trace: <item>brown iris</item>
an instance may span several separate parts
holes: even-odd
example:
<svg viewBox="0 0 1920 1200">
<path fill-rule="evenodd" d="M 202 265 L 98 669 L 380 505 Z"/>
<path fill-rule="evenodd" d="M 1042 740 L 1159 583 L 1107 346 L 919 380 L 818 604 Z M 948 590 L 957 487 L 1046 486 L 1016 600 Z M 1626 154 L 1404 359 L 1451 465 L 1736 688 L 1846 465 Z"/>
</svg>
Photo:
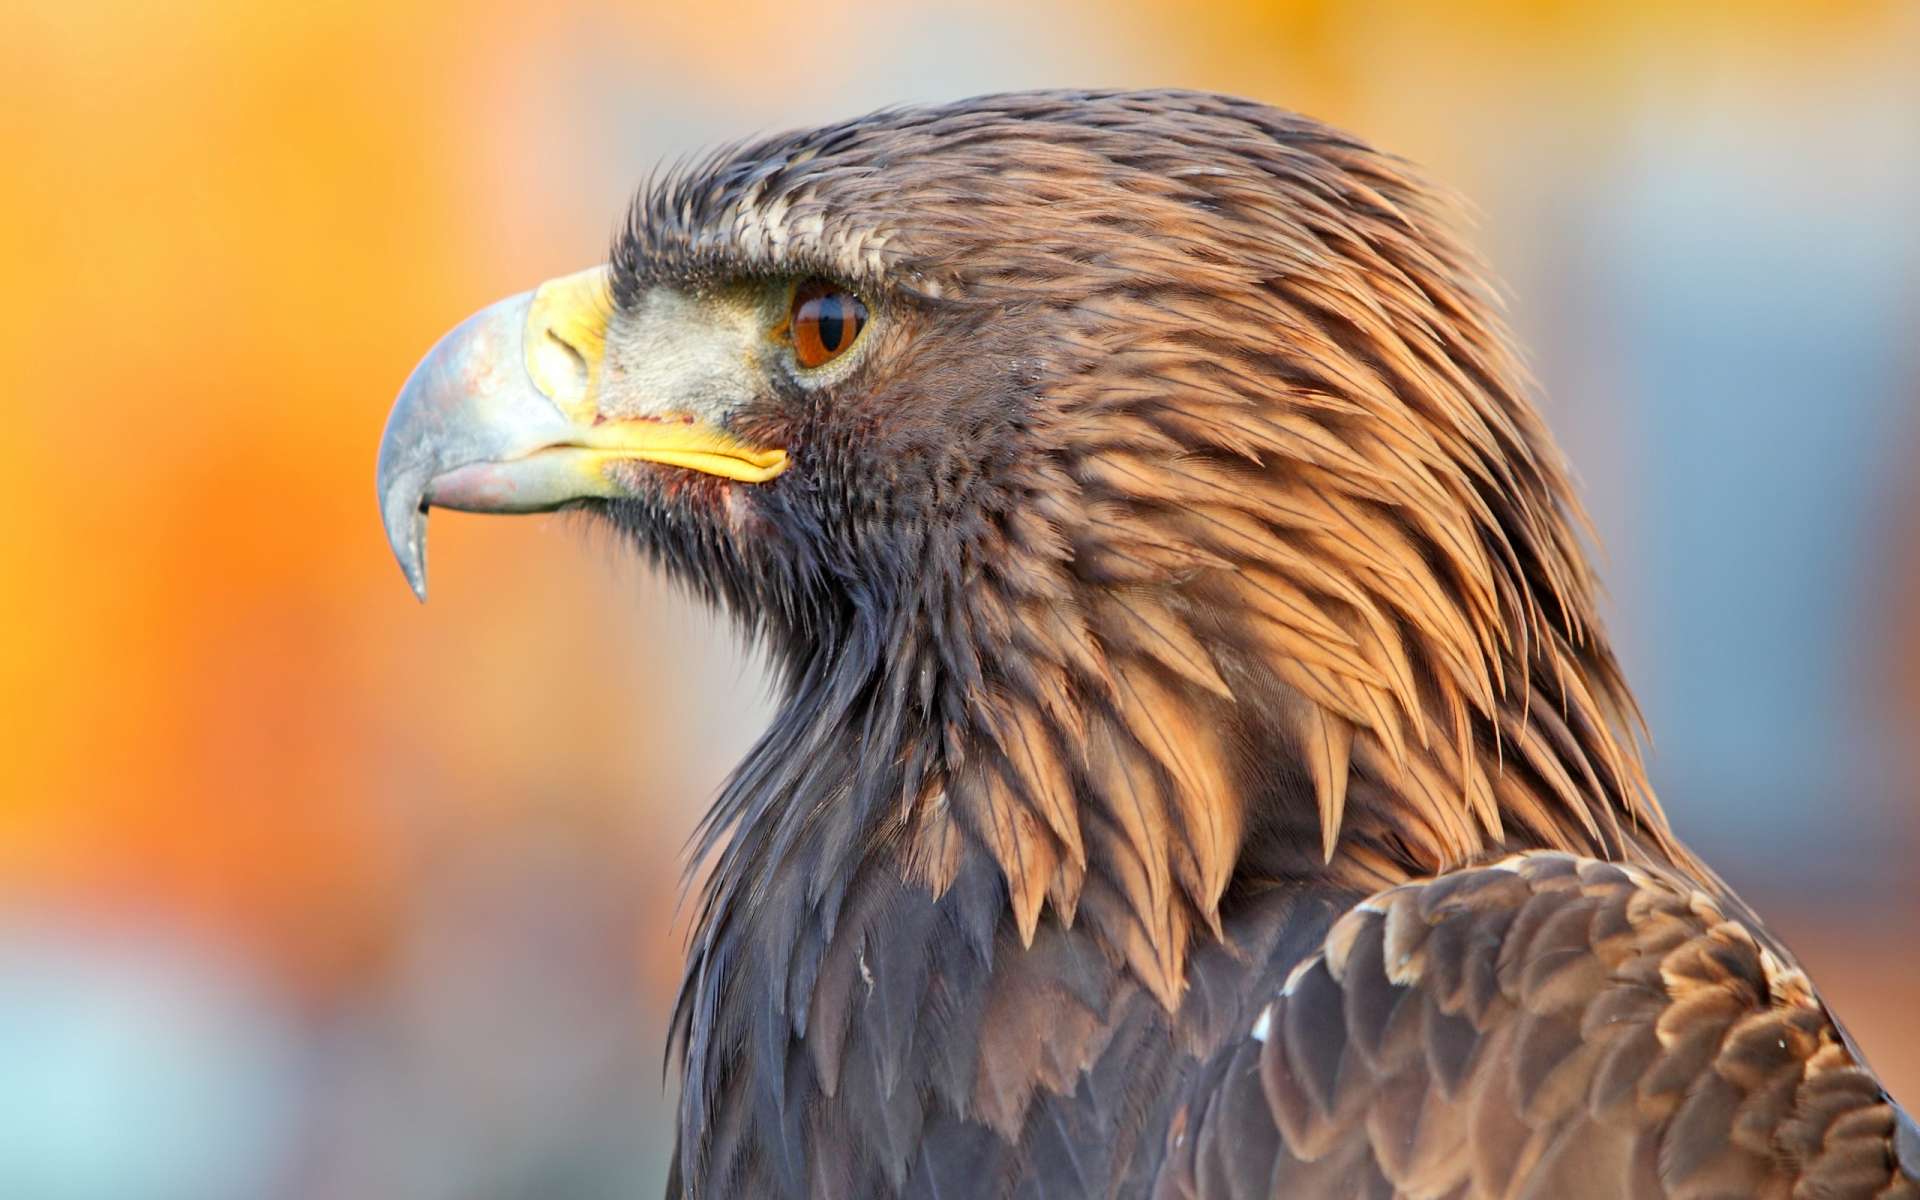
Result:
<svg viewBox="0 0 1920 1200">
<path fill-rule="evenodd" d="M 788 321 L 788 330 L 798 365 L 810 369 L 820 367 L 842 354 L 853 345 L 868 320 L 868 311 L 863 301 L 851 292 L 824 280 L 807 280 L 796 289 Z"/>
</svg>

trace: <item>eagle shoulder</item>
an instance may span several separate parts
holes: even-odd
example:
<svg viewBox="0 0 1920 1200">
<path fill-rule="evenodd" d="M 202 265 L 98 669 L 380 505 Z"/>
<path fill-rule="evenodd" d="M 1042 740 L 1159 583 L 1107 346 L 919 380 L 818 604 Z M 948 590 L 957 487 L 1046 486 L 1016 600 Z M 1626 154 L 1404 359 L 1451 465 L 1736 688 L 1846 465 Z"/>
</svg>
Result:
<svg viewBox="0 0 1920 1200">
<path fill-rule="evenodd" d="M 1532 1197 L 1918 1197 L 1914 1128 L 1870 1072 L 1791 958 L 1735 902 L 1667 871 L 1537 851 L 1381 891 L 1348 911 L 1249 1024 L 1202 1068 L 1170 1125 L 1156 1197 L 1189 1200 L 1285 1196 Z"/>
</svg>

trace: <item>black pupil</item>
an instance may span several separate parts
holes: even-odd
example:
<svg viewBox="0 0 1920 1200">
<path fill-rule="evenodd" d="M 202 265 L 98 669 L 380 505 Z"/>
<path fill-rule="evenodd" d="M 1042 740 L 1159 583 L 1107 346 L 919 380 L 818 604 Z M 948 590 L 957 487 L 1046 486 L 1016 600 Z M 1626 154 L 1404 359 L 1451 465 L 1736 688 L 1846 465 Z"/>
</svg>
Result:
<svg viewBox="0 0 1920 1200">
<path fill-rule="evenodd" d="M 821 344 L 830 353 L 837 353 L 843 346 L 843 335 L 846 331 L 845 297 L 840 294 L 832 294 L 821 298 L 818 302 L 818 331 Z"/>
</svg>

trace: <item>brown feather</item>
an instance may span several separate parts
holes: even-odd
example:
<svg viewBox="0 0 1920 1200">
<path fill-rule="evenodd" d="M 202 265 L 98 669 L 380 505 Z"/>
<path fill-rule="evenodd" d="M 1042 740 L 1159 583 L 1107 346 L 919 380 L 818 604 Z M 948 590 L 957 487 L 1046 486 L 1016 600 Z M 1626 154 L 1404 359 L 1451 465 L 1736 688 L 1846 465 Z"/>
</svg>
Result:
<svg viewBox="0 0 1920 1200">
<path fill-rule="evenodd" d="M 1675 875 L 1539 852 L 1375 895 L 1344 917 L 1223 1056 L 1251 1045 L 1260 1055 L 1258 1076 L 1224 1078 L 1223 1089 L 1256 1089 L 1278 1136 L 1271 1158 L 1249 1158 L 1207 1137 L 1206 1115 L 1169 1149 L 1174 1178 L 1161 1191 L 1203 1199 L 1267 1193 L 1258 1180 L 1300 1180 L 1290 1195 L 1347 1195 L 1354 1181 L 1376 1170 L 1395 1196 L 1788 1196 L 1920 1196 L 1920 1187 L 1895 1158 L 1896 1112 L 1840 1042 L 1840 1035 L 1791 967 L 1710 897 Z M 1499 983 L 1490 1003 L 1471 1008 L 1435 981 L 1464 957 L 1490 965 Z M 1478 928 L 1475 937 L 1443 944 L 1435 935 L 1458 920 Z M 1334 1177 L 1299 1170 L 1327 1162 L 1343 1166 Z"/>
<path fill-rule="evenodd" d="M 1644 776 L 1636 709 L 1601 623 L 1576 500 L 1477 262 L 1456 237 L 1457 207 L 1398 160 L 1315 122 L 1230 97 L 1163 93 L 1030 93 L 885 114 L 736 147 L 648 188 L 616 253 L 612 341 L 655 288 L 704 298 L 820 277 L 864 297 L 873 317 L 845 371 L 796 390 L 784 376 L 735 415 L 737 436 L 790 448 L 790 470 L 764 486 L 688 487 L 608 510 L 670 567 L 739 610 L 785 672 L 781 715 L 712 811 L 698 845 L 713 858 L 675 1024 L 685 1083 L 672 1195 L 1074 1197 L 1916 1195 L 1903 1145 L 1919 1144 L 1792 965 L 1673 836 Z"/>
<path fill-rule="evenodd" d="M 1307 704 L 1300 718 L 1299 737 L 1304 758 L 1314 786 L 1321 831 L 1323 860 L 1331 863 L 1338 843 L 1345 803 L 1352 739 L 1352 725 L 1316 705 Z"/>
</svg>

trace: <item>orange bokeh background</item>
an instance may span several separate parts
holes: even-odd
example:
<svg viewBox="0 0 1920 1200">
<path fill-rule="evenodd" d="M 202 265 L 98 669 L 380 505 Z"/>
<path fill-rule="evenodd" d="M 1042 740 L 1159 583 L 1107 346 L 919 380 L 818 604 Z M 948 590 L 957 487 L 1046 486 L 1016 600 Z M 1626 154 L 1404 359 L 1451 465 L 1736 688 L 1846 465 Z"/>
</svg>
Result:
<svg viewBox="0 0 1920 1200">
<path fill-rule="evenodd" d="M 889 102 L 1047 84 L 1181 84 L 1249 94 L 1331 119 L 1419 160 L 1479 202 L 1482 244 L 1517 289 L 1516 311 L 1606 538 L 1623 642 L 1654 670 L 1674 652 L 1660 634 L 1659 564 L 1633 533 L 1661 519 L 1641 480 L 1673 467 L 1658 424 L 1618 416 L 1612 399 L 1633 386 L 1596 347 L 1617 327 L 1567 277 L 1592 161 L 1665 162 L 1629 153 L 1677 107 L 1733 142 L 1779 136 L 1786 157 L 1850 136 L 1868 147 L 1831 186 L 1831 204 L 1885 240 L 1891 295 L 1911 333 L 1920 278 L 1908 189 L 1920 171 L 1920 10 L 1907 3 L 1754 4 L 1706 13 L 1664 4 L 1134 4 L 656 5 L 27 3 L 1 15 L 0 354 L 11 399 L 0 449 L 0 726 L 8 731 L 0 805 L 0 896 L 14 925 L 53 928 L 64 946 L 103 926 L 216 950 L 292 1045 L 371 1026 L 403 1046 L 447 1043 L 396 1073 L 319 1086 L 306 1066 L 273 1075 L 297 1099 L 248 1186 L 285 1196 L 521 1194 L 515 1165 L 467 1175 L 444 1164 L 503 1127 L 531 1162 L 571 1143 L 517 1127 L 518 1068 L 486 1066 L 483 1049 L 517 1055 L 517 1021 L 554 1022 L 554 1011 L 502 1001 L 470 1033 L 436 987 L 492 986 L 598 961 L 609 973 L 578 1000 L 611 1030 L 590 1048 L 624 1073 L 617 1091 L 641 1148 L 604 1171 L 656 1170 L 663 1137 L 656 1057 L 679 954 L 671 927 L 681 840 L 767 714 L 762 676 L 724 628 L 581 521 L 434 518 L 433 603 L 414 605 L 387 554 L 373 505 L 372 456 L 393 392 L 438 333 L 484 302 L 601 258 L 630 188 L 656 163 L 726 137 L 838 117 Z M 1888 863 L 1849 873 L 1844 843 L 1802 876 L 1728 850 L 1727 874 L 1788 932 L 1888 1078 L 1920 1099 L 1920 1040 L 1908 1028 L 1920 978 L 1908 952 L 1920 917 L 1910 885 L 1917 788 L 1907 755 L 1920 672 L 1914 545 L 1920 495 L 1894 466 L 1854 530 L 1865 542 L 1845 644 L 1865 647 L 1844 686 L 1884 723 L 1871 734 L 1891 762 L 1873 796 L 1808 796 L 1828 825 L 1864 827 Z M 412 1088 L 422 1113 L 459 1094 L 418 1138 L 374 1138 L 335 1110 L 386 1086 Z M 580 945 L 556 968 L 529 931 L 488 942 L 524 905 L 546 904 Z M 1713 847 L 1718 808 L 1690 820 L 1685 784 L 1713 792 L 1711 770 L 1665 786 L 1680 826 Z M 1919 363 L 1894 349 L 1897 428 L 1910 448 Z M 587 1110 L 593 1087 L 544 1083 Z M 605 1195 L 588 1183 L 525 1194 Z"/>
</svg>

